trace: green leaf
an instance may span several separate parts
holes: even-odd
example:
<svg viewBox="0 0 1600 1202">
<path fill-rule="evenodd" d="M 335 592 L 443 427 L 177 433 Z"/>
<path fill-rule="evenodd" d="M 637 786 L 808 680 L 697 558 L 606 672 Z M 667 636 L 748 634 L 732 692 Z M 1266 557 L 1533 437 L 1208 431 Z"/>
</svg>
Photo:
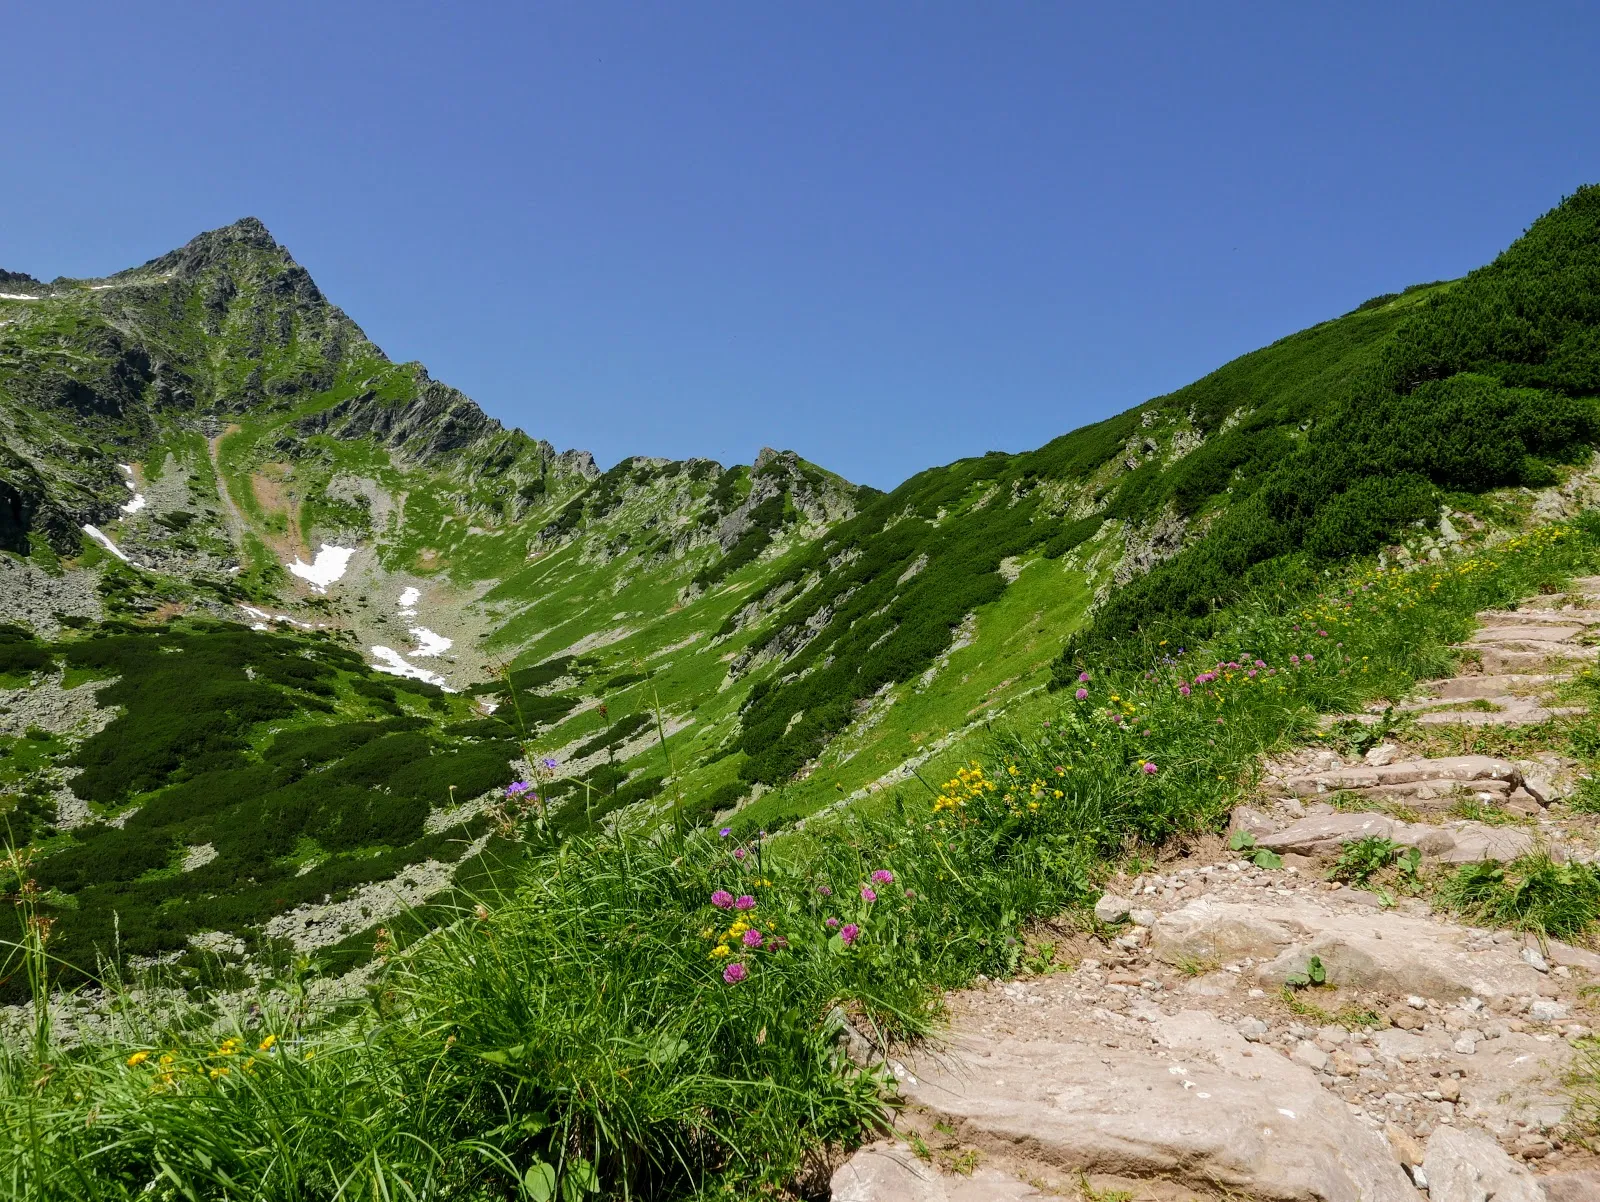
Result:
<svg viewBox="0 0 1600 1202">
<path fill-rule="evenodd" d="M 647 1054 L 647 1058 L 650 1063 L 659 1066 L 667 1066 L 678 1060 L 690 1046 L 687 1040 L 663 1033 L 656 1040 Z"/>
<path fill-rule="evenodd" d="M 1288 974 L 1285 978 L 1285 984 L 1294 988 L 1301 988 L 1310 984 L 1310 979 L 1307 974 L 1298 972 Z"/>
<path fill-rule="evenodd" d="M 1320 986 L 1326 982 L 1326 970 L 1318 956 L 1313 955 L 1308 959 L 1306 974 L 1310 982 Z"/>
<path fill-rule="evenodd" d="M 554 1167 L 542 1161 L 537 1160 L 528 1168 L 523 1180 L 523 1186 L 526 1193 L 535 1202 L 549 1202 L 554 1197 L 557 1179 Z"/>
<path fill-rule="evenodd" d="M 1255 836 L 1247 830 L 1240 829 L 1234 832 L 1228 843 L 1229 848 L 1236 851 L 1254 848 L 1256 844 Z"/>
<path fill-rule="evenodd" d="M 589 1161 L 580 1158 L 574 1161 L 565 1172 L 564 1194 L 575 1195 L 579 1192 L 595 1193 L 600 1189 L 598 1175 L 594 1166 Z"/>
<path fill-rule="evenodd" d="M 1257 867 L 1272 870 L 1282 868 L 1283 864 L 1281 856 L 1269 849 L 1261 848 L 1254 854 L 1253 861 Z"/>
</svg>

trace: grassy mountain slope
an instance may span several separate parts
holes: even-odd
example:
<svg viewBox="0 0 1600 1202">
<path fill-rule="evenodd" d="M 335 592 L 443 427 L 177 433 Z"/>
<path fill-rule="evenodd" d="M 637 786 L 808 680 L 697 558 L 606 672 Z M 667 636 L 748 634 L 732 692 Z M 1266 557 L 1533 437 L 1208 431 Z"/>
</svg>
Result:
<svg viewBox="0 0 1600 1202">
<path fill-rule="evenodd" d="M 1440 516 L 1535 503 L 1532 490 L 1483 501 L 1484 490 L 1522 483 L 1560 509 L 1555 487 L 1598 438 L 1591 389 L 1600 202 L 1586 189 L 1539 222 L 1496 263 L 1464 279 L 1387 296 L 1232 362 L 1193 385 L 1019 455 L 992 453 L 921 473 L 886 495 L 857 487 L 787 452 L 763 451 L 750 467 L 633 457 L 609 469 L 504 428 L 416 364 L 392 364 L 253 220 L 211 233 L 142 267 L 97 282 L 12 280 L 0 302 L 0 414 L 10 458 L 0 465 L 1 563 L 16 649 L 7 700 L 20 716 L 4 732 L 6 809 L 36 845 L 61 929 L 79 963 L 106 948 L 108 913 L 137 909 L 124 934 L 130 954 L 164 957 L 249 940 L 274 953 L 371 945 L 361 890 L 487 845 L 496 789 L 546 755 L 558 763 L 539 804 L 564 836 L 613 820 L 771 827 L 907 780 L 921 764 L 962 753 L 971 735 L 1129 640 L 1203 637 L 1215 610 L 1250 591 L 1296 595 L 1323 564 L 1391 542 Z M 167 660 L 210 664 L 250 694 L 267 664 L 310 663 L 308 680 L 240 704 L 214 736 L 185 739 Z M 382 775 L 356 785 L 391 798 L 376 809 L 337 789 L 371 740 L 405 763 L 447 757 L 460 774 L 425 772 L 426 790 Z M 322 587 L 289 572 L 328 542 L 353 550 L 347 575 Z M 168 753 L 145 768 L 112 755 L 165 722 Z M 340 753 L 288 770 L 277 756 L 293 739 L 325 740 Z M 232 845 L 214 825 L 271 812 L 275 830 Z M 397 651 L 436 685 L 374 674 Z M 308 788 L 343 798 L 349 825 L 305 799 Z M 73 686 L 102 693 L 111 711 L 72 699 Z M 83 534 L 99 527 L 132 564 Z M 222 789 L 234 798 L 223 811 L 197 799 Z"/>
</svg>

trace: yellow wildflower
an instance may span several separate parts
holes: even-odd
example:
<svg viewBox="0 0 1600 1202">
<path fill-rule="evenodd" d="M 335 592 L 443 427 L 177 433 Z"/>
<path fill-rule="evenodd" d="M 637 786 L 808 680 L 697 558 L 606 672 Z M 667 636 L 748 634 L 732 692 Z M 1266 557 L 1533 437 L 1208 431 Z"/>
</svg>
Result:
<svg viewBox="0 0 1600 1202">
<path fill-rule="evenodd" d="M 269 1034 L 262 1040 L 258 1046 L 258 1051 L 264 1052 L 269 1051 L 276 1042 L 278 1037 L 274 1034 Z"/>
<path fill-rule="evenodd" d="M 126 1063 L 130 1067 L 136 1067 L 144 1062 L 149 1056 L 149 1052 L 145 1050 L 141 1050 L 132 1054 L 127 1058 Z"/>
</svg>

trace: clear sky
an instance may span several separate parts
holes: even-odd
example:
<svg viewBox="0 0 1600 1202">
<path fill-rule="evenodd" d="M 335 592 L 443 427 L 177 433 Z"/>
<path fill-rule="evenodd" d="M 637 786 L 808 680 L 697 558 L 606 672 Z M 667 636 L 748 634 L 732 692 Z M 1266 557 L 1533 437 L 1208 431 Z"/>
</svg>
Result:
<svg viewBox="0 0 1600 1202">
<path fill-rule="evenodd" d="M 628 453 L 749 461 L 763 443 L 792 449 L 848 477 L 887 488 L 920 468 L 990 449 L 1020 450 L 1188 382 L 1230 358 L 1387 291 L 1479 266 L 1579 183 L 1600 181 L 1600 9 L 1591 3 L 1176 4 L 962 3 L 460 3 L 86 4 L 7 5 L 0 138 L 0 266 L 45 277 L 107 275 L 244 215 L 257 215 L 392 358 L 420 360 L 504 421 L 610 464 Z"/>
</svg>

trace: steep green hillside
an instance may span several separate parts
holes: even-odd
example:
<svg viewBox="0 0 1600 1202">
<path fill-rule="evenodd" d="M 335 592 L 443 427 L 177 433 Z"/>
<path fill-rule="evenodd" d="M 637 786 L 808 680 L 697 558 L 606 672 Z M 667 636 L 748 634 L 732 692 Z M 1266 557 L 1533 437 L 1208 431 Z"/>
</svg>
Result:
<svg viewBox="0 0 1600 1202">
<path fill-rule="evenodd" d="M 491 833 L 524 834 L 539 816 L 556 839 L 622 823 L 772 827 L 906 782 L 1087 665 L 1205 636 L 1216 612 L 1249 592 L 1280 606 L 1313 584 L 1323 564 L 1401 542 L 1418 555 L 1462 525 L 1573 512 L 1600 423 L 1591 394 L 1600 387 L 1600 193 L 1585 189 L 1541 220 L 1491 267 L 1386 297 L 1236 360 L 1194 384 L 1020 455 L 992 453 L 923 472 L 886 494 L 858 487 L 788 452 L 763 450 L 750 466 L 632 457 L 608 468 L 501 426 L 417 364 L 392 364 L 252 219 L 201 236 L 180 250 L 101 281 L 0 280 L 0 620 L 11 623 L 0 646 L 0 814 L 26 844 L 71 963 L 113 953 L 198 964 L 197 950 L 224 948 L 242 965 L 314 950 L 349 959 L 388 913 L 374 889 L 421 902 L 489 865 Z M 502 786 L 536 774 L 539 798 L 520 817 L 497 804 Z"/>
</svg>

